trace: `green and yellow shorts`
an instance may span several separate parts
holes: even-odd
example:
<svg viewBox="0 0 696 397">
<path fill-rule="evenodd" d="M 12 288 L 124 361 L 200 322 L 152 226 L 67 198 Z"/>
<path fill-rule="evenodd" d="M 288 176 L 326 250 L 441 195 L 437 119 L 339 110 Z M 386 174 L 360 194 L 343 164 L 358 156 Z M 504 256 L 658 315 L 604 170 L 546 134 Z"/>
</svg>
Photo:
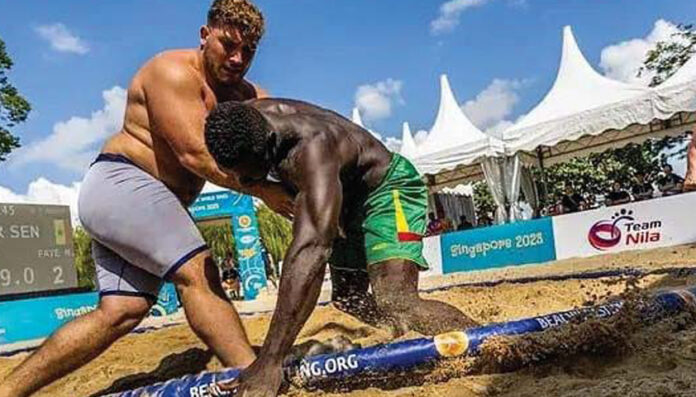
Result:
<svg viewBox="0 0 696 397">
<path fill-rule="evenodd" d="M 366 199 L 356 203 L 344 203 L 347 207 L 342 220 L 346 238 L 339 238 L 334 243 L 330 264 L 334 268 L 348 270 L 366 270 L 367 266 L 394 259 L 403 259 L 416 263 L 421 270 L 427 270 L 428 266 L 422 254 L 422 239 L 425 233 L 428 196 L 427 189 L 415 167 L 405 158 L 398 154 L 394 154 L 387 173 L 378 187 L 369 193 Z"/>
</svg>

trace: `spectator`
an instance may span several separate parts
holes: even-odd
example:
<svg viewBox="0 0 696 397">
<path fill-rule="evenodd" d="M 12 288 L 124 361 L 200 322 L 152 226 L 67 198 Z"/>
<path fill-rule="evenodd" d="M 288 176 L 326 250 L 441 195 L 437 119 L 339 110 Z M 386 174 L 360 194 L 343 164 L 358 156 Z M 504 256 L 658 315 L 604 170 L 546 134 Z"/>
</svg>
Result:
<svg viewBox="0 0 696 397">
<path fill-rule="evenodd" d="M 659 179 L 658 183 L 658 187 L 664 196 L 669 196 L 681 193 L 683 188 L 684 179 L 681 177 L 673 173 L 673 169 L 671 165 L 667 164 L 663 164 L 663 171 L 664 175 Z"/>
<path fill-rule="evenodd" d="M 630 202 L 630 196 L 626 190 L 622 189 L 621 182 L 615 181 L 612 185 L 611 191 L 606 195 L 606 202 L 607 206 L 619 205 L 624 204 Z"/>
<path fill-rule="evenodd" d="M 587 203 L 583 196 L 578 193 L 574 191 L 573 187 L 568 184 L 565 188 L 565 194 L 561 197 L 561 202 L 563 213 L 572 213 L 577 212 L 583 210 L 587 208 Z"/>
<path fill-rule="evenodd" d="M 461 215 L 460 218 L 460 222 L 458 227 L 457 230 L 459 230 L 459 231 L 471 229 L 473 226 L 468 220 L 465 215 Z"/>
<path fill-rule="evenodd" d="M 586 199 L 587 205 L 586 209 L 594 209 L 599 207 L 595 194 L 589 194 L 587 200 Z"/>
<path fill-rule="evenodd" d="M 442 233 L 446 230 L 446 225 L 441 219 L 437 218 L 435 212 L 429 212 L 429 222 L 427 226 L 427 235 L 430 236 L 438 235 Z"/>
<path fill-rule="evenodd" d="M 241 299 L 240 283 L 239 278 L 239 274 L 236 268 L 226 268 L 222 273 L 222 284 L 223 288 L 229 299 L 233 300 L 237 300 Z"/>
<path fill-rule="evenodd" d="M 481 215 L 478 219 L 477 226 L 479 227 L 483 227 L 492 226 L 493 222 L 491 216 L 490 218 L 489 214 L 486 213 Z"/>
<path fill-rule="evenodd" d="M 645 178 L 645 174 L 641 172 L 636 174 L 634 183 L 631 189 L 632 194 L 635 201 L 640 201 L 652 198 L 653 196 L 654 189 L 651 183 L 647 182 Z"/>
<path fill-rule="evenodd" d="M 450 219 L 446 217 L 442 217 L 441 220 L 443 225 L 443 229 L 442 233 L 451 232 L 449 231 L 454 231 L 455 229 L 453 225 L 453 222 L 449 220 Z"/>
</svg>

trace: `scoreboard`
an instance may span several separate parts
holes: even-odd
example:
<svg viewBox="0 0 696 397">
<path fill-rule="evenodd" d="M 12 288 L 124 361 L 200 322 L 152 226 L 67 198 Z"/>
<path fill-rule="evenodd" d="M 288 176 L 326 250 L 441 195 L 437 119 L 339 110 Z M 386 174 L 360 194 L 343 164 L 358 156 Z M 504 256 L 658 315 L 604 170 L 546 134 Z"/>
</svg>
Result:
<svg viewBox="0 0 696 397">
<path fill-rule="evenodd" d="M 17 294 L 73 288 L 77 287 L 77 275 L 74 263 L 73 240 L 69 206 L 45 205 L 5 204 L 0 203 L 0 295 Z"/>
</svg>

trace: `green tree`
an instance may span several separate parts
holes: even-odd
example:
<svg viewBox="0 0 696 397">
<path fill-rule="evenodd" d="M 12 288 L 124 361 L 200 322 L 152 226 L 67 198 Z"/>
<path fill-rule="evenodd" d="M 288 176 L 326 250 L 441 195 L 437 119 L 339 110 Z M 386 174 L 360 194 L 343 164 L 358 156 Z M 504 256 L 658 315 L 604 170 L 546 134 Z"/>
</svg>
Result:
<svg viewBox="0 0 696 397">
<path fill-rule="evenodd" d="M 497 206 L 494 201 L 487 184 L 484 180 L 473 183 L 474 203 L 477 219 L 481 219 L 487 216 L 487 217 L 494 218 L 495 213 Z"/>
<path fill-rule="evenodd" d="M 235 241 L 231 225 L 228 221 L 226 224 L 214 225 L 198 225 L 198 228 L 203 238 L 210 249 L 213 259 L 218 263 L 225 259 L 230 252 L 236 259 Z"/>
<path fill-rule="evenodd" d="M 272 211 L 267 206 L 263 205 L 258 208 L 257 215 L 259 223 L 259 230 L 262 241 L 273 259 L 274 266 L 273 271 L 276 276 L 279 276 L 278 263 L 283 260 L 285 253 L 289 247 L 292 240 L 292 224 L 285 218 Z"/>
<path fill-rule="evenodd" d="M 548 200 L 552 201 L 561 196 L 566 185 L 570 184 L 578 192 L 586 196 L 606 193 L 612 181 L 619 181 L 625 186 L 629 185 L 636 174 L 656 175 L 660 170 L 661 165 L 667 161 L 671 156 L 663 150 L 665 144 L 663 140 L 659 141 L 651 140 L 639 145 L 630 145 L 616 149 L 610 149 L 604 152 L 592 154 L 585 157 L 575 158 L 563 163 L 556 164 L 546 169 Z M 535 180 L 540 181 L 541 177 L 539 169 L 534 169 Z"/>
<path fill-rule="evenodd" d="M 647 72 L 651 72 L 655 73 L 651 81 L 650 86 L 657 86 L 666 80 L 676 72 L 681 66 L 685 64 L 696 51 L 696 31 L 693 24 L 678 24 L 678 32 L 672 34 L 669 40 L 661 41 L 656 43 L 655 47 L 648 52 L 643 66 L 639 69 L 638 74 L 639 77 Z"/>
<path fill-rule="evenodd" d="M 9 81 L 6 73 L 12 68 L 13 63 L 10 57 L 7 53 L 4 41 L 0 37 L 0 161 L 4 161 L 6 157 L 12 150 L 20 146 L 19 139 L 11 133 L 10 129 L 20 123 L 25 121 L 31 109 L 30 104 L 20 95 L 18 91 Z"/>
<path fill-rule="evenodd" d="M 91 243 L 91 239 L 82 227 L 77 227 L 73 233 L 74 257 L 78 280 L 78 286 L 84 288 L 95 289 L 96 271 L 94 261 L 92 257 Z"/>
</svg>

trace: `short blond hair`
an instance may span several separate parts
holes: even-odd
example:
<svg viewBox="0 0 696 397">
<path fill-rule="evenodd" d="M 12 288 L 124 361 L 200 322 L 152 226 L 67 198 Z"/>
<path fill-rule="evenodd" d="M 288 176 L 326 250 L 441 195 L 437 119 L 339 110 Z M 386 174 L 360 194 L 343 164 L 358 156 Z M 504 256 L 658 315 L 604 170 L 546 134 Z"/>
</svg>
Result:
<svg viewBox="0 0 696 397">
<path fill-rule="evenodd" d="M 254 45 L 258 44 L 264 33 L 265 29 L 265 23 L 263 15 L 259 9 L 250 0 L 215 0 L 208 11 L 207 22 L 210 27 L 234 26 L 240 29 L 242 36 L 246 39 L 251 41 Z"/>
</svg>

